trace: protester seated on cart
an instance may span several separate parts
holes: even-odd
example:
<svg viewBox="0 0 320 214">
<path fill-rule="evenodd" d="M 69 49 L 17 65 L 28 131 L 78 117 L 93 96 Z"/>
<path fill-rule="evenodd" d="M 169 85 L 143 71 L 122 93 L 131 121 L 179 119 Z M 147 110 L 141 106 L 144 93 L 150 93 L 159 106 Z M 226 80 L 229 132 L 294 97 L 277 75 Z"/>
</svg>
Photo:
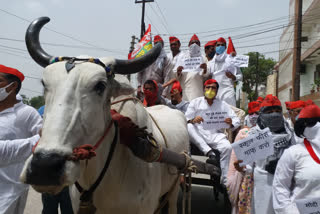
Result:
<svg viewBox="0 0 320 214">
<path fill-rule="evenodd" d="M 289 128 L 288 124 L 283 117 L 281 103 L 277 97 L 270 94 L 269 93 L 261 104 L 257 125 L 249 130 L 248 136 L 251 136 L 260 132 L 268 127 L 271 132 L 274 149 L 274 154 L 261 160 L 255 161 L 253 171 L 253 177 L 252 208 L 251 213 L 256 214 L 270 214 L 275 213 L 272 203 L 272 184 L 275 172 L 278 162 L 285 150 L 295 143 L 294 135 L 292 129 Z M 253 164 L 242 167 L 238 164 L 243 160 L 234 161 L 235 168 L 239 171 L 244 173 L 252 169 Z"/>
<path fill-rule="evenodd" d="M 185 113 L 189 105 L 189 102 L 182 99 L 182 89 L 180 84 L 179 81 L 175 81 L 173 84 L 170 92 L 171 100 L 168 99 L 164 97 L 162 97 L 163 101 L 163 103 L 167 105 L 168 107 L 179 110 L 184 113 Z"/>
<path fill-rule="evenodd" d="M 222 185 L 226 183 L 226 176 L 227 174 L 231 151 L 232 150 L 231 145 L 226 136 L 220 129 L 218 130 L 213 127 L 208 129 L 208 128 L 204 126 L 208 119 L 204 115 L 210 114 L 223 115 L 225 119 L 221 122 L 226 126 L 228 126 L 232 129 L 237 129 L 240 125 L 240 121 L 233 110 L 232 110 L 228 104 L 215 98 L 219 88 L 219 85 L 217 81 L 213 79 L 208 79 L 204 84 L 204 96 L 195 99 L 191 101 L 185 114 L 188 121 L 188 130 L 191 142 L 195 145 L 207 156 L 212 159 L 221 163 L 222 174 L 221 181 Z M 219 161 L 215 154 L 211 149 L 216 149 L 221 153 Z"/>
<path fill-rule="evenodd" d="M 161 95 L 162 94 L 164 89 L 176 81 L 176 79 L 174 78 L 165 83 L 163 85 L 158 83 L 154 80 L 148 80 L 144 83 L 143 88 L 144 97 L 143 104 L 146 107 L 154 106 L 155 105 L 164 104 Z"/>
</svg>

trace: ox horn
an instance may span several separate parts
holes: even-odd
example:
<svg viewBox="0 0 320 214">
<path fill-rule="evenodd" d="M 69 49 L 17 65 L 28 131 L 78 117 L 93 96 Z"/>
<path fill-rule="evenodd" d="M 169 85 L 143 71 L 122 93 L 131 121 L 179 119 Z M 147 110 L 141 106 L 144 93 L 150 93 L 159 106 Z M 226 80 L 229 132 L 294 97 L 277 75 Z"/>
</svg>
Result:
<svg viewBox="0 0 320 214">
<path fill-rule="evenodd" d="M 129 74 L 136 73 L 144 69 L 150 65 L 157 59 L 160 54 L 162 49 L 162 44 L 158 43 L 149 51 L 144 55 L 138 58 L 131 60 L 120 60 L 116 59 L 114 64 L 113 65 L 112 69 L 114 73 L 121 74 Z"/>
<path fill-rule="evenodd" d="M 50 55 L 45 52 L 42 48 L 39 41 L 39 35 L 40 31 L 44 25 L 50 21 L 50 18 L 46 17 L 41 17 L 39 18 L 34 20 L 29 26 L 26 32 L 25 39 L 27 48 L 30 55 L 40 66 L 45 67 L 50 64 L 50 62 L 53 58 L 54 57 Z"/>
</svg>

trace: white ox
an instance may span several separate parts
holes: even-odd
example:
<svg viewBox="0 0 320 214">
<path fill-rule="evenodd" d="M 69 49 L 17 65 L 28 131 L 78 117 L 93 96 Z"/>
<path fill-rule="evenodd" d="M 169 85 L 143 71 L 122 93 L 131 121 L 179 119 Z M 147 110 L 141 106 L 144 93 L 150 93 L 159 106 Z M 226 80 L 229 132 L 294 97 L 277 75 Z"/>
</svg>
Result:
<svg viewBox="0 0 320 214">
<path fill-rule="evenodd" d="M 78 181 L 84 189 L 89 189 L 99 175 L 106 161 L 115 132 L 115 127 L 113 126 L 97 150 L 97 156 L 87 161 L 71 161 L 64 159 L 72 154 L 74 148 L 84 144 L 95 144 L 103 134 L 111 120 L 110 108 L 116 109 L 121 114 L 129 117 L 140 127 L 147 126 L 159 144 L 165 147 L 164 138 L 149 115 L 153 116 L 165 135 L 169 148 L 174 151 L 181 152 L 188 149 L 188 135 L 184 115 L 178 111 L 164 106 L 157 106 L 145 109 L 140 103 L 129 101 L 110 106 L 112 98 L 121 99 L 125 95 L 131 95 L 133 90 L 125 81 L 124 76 L 108 77 L 103 66 L 90 62 L 83 62 L 75 61 L 74 66 L 68 73 L 66 69 L 66 60 L 48 65 L 52 57 L 43 51 L 39 43 L 39 31 L 50 19 L 43 17 L 36 20 L 29 26 L 26 36 L 27 46 L 30 54 L 36 62 L 45 67 L 43 75 L 43 82 L 45 90 L 45 101 L 46 105 L 42 132 L 42 136 L 32 156 L 27 160 L 21 176 L 21 180 L 32 185 L 35 190 L 41 192 L 58 193 L 64 186 L 73 185 L 70 189 L 73 207 L 76 212 L 79 206 L 79 193 L 73 184 Z M 179 186 L 177 180 L 178 174 L 176 169 L 167 165 L 158 163 L 147 163 L 135 157 L 127 147 L 119 143 L 119 138 L 110 165 L 106 174 L 93 195 L 93 203 L 97 209 L 96 213 L 101 214 L 110 213 L 125 214 L 129 213 L 144 214 L 153 214 L 158 207 L 160 198 L 173 187 L 169 200 L 169 214 L 177 212 L 176 205 Z M 111 65 L 111 71 L 124 73 L 123 68 L 137 70 L 147 66 L 155 60 L 161 48 L 157 47 L 147 56 L 136 61 L 132 64 L 118 60 L 111 58 L 101 58 L 100 61 L 107 65 Z"/>
</svg>

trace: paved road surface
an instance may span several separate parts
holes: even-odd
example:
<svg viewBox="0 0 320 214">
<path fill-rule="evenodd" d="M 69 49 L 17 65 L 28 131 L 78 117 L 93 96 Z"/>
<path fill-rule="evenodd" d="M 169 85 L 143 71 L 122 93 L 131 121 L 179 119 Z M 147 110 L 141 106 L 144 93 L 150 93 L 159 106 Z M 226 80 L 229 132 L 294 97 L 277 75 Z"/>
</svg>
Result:
<svg viewBox="0 0 320 214">
<path fill-rule="evenodd" d="M 223 201 L 221 193 L 219 201 L 215 201 L 214 198 L 212 191 L 212 188 L 207 187 L 203 186 L 193 185 L 192 188 L 192 213 L 197 214 L 224 214 L 223 207 Z M 41 214 L 42 206 L 41 199 L 41 195 L 33 190 L 34 189 L 30 188 L 26 207 L 24 214 Z M 182 200 L 181 194 L 180 194 L 178 206 L 179 212 L 177 213 L 181 213 L 181 198 Z"/>
<path fill-rule="evenodd" d="M 25 214 L 41 214 L 42 209 L 41 194 L 37 193 L 34 189 L 30 187 L 29 189 L 29 193 L 28 195 L 26 207 L 24 213 Z"/>
</svg>

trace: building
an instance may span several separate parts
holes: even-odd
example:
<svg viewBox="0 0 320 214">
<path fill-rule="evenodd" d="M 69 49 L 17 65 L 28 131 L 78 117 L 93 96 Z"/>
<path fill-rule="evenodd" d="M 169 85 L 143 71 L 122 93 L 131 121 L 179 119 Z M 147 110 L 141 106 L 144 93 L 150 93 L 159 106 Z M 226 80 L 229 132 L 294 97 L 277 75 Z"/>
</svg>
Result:
<svg viewBox="0 0 320 214">
<path fill-rule="evenodd" d="M 302 34 L 301 64 L 302 62 L 300 77 L 300 99 L 305 100 L 312 99 L 316 104 L 320 105 L 320 93 L 315 85 L 315 80 L 320 79 L 320 4 L 320 0 L 303 0 Z M 292 82 L 293 60 L 294 23 L 295 7 L 295 0 L 290 0 L 289 13 L 289 24 L 284 30 L 280 38 L 279 57 L 278 90 L 278 96 L 284 106 L 284 101 L 292 100 Z M 315 92 L 311 91 L 315 88 Z"/>
</svg>

